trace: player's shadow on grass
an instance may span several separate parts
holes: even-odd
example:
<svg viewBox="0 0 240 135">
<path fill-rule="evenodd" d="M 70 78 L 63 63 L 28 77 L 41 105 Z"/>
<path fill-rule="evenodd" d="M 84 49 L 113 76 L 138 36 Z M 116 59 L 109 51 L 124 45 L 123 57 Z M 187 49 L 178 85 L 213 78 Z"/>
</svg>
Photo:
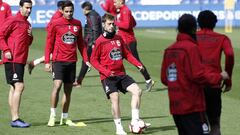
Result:
<svg viewBox="0 0 240 135">
<path fill-rule="evenodd" d="M 162 126 L 158 127 L 151 126 L 144 131 L 144 134 L 152 134 L 156 132 L 165 131 L 176 130 L 176 126 L 174 125 L 170 125 L 166 126 Z"/>
<path fill-rule="evenodd" d="M 112 117 L 108 117 L 110 118 L 95 118 L 85 119 L 73 120 L 73 122 L 83 122 L 87 124 L 103 123 L 113 122 L 113 121 Z M 167 116 L 154 116 L 150 117 L 141 117 L 141 119 L 146 120 L 151 119 L 155 119 L 169 117 Z M 130 117 L 124 116 L 120 118 L 122 119 L 120 120 L 125 121 L 130 121 L 131 119 Z"/>
</svg>

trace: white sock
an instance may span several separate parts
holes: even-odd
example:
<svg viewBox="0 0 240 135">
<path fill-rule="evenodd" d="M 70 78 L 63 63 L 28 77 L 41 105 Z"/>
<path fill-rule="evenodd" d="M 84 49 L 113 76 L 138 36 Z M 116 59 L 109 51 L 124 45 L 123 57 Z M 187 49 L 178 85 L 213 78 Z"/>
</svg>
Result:
<svg viewBox="0 0 240 135">
<path fill-rule="evenodd" d="M 123 129 L 121 122 L 121 121 L 120 117 L 119 119 L 114 119 L 115 124 L 117 131 L 119 129 Z"/>
<path fill-rule="evenodd" d="M 68 118 L 68 113 L 62 113 L 62 116 L 60 116 L 64 119 Z"/>
<path fill-rule="evenodd" d="M 34 66 L 35 66 L 41 63 L 41 61 L 42 63 L 41 58 L 39 58 L 33 61 Z"/>
<path fill-rule="evenodd" d="M 151 79 L 147 80 L 146 79 L 146 83 L 149 83 L 153 80 Z"/>
<path fill-rule="evenodd" d="M 135 122 L 135 121 L 139 120 L 139 109 L 132 109 L 132 122 L 131 123 Z"/>
<path fill-rule="evenodd" d="M 50 117 L 55 117 L 56 115 L 56 108 L 50 108 Z"/>
</svg>

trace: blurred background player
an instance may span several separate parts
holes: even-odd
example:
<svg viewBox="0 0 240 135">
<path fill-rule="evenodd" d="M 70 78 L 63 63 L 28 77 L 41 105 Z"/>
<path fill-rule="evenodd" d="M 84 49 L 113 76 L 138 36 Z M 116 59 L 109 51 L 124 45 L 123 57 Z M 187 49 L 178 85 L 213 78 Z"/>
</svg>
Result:
<svg viewBox="0 0 240 135">
<path fill-rule="evenodd" d="M 12 16 L 11 8 L 10 8 L 9 4 L 6 3 L 1 0 L 0 1 L 0 24 L 2 25 L 7 17 Z M 2 59 L 2 52 L 0 49 L 0 65 L 3 64 Z"/>
<path fill-rule="evenodd" d="M 120 35 L 128 47 L 135 58 L 141 62 L 138 54 L 137 47 L 137 41 L 134 35 L 134 30 L 132 29 L 136 26 L 136 22 L 134 18 L 131 13 L 130 9 L 125 5 L 125 0 L 114 0 L 114 4 L 118 12 L 116 16 L 116 19 L 115 24 L 118 28 L 117 34 Z M 151 78 L 145 66 L 143 65 L 145 70 L 142 70 L 140 71 L 144 77 L 146 82 L 146 91 L 151 91 L 152 88 L 154 84 L 154 82 Z"/>
<path fill-rule="evenodd" d="M 95 43 L 95 40 L 101 35 L 102 31 L 101 16 L 94 10 L 93 9 L 92 5 L 90 2 L 86 1 L 81 5 L 83 12 L 86 17 L 86 23 L 84 27 L 84 42 L 85 40 L 87 47 L 87 52 L 89 60 L 92 52 L 92 47 Z M 87 72 L 90 71 L 91 66 L 90 68 L 88 65 L 87 66 L 83 60 L 82 62 L 81 69 L 78 76 L 76 82 L 75 80 L 74 86 L 79 87 L 82 85 L 82 82 Z"/>
<path fill-rule="evenodd" d="M 51 18 L 49 23 L 47 24 L 46 31 L 48 31 L 49 25 L 55 20 L 61 17 L 62 17 L 62 5 L 64 4 L 65 0 L 60 0 L 62 1 L 58 1 L 57 4 L 57 8 L 58 8 Z M 43 56 L 41 57 L 36 59 L 28 63 L 28 70 L 29 74 L 31 74 L 33 69 L 35 69 L 33 68 L 39 64 L 44 63 L 45 57 Z"/>
<path fill-rule="evenodd" d="M 2 25 L 0 29 L 0 49 L 3 50 L 3 62 L 5 66 L 5 71 L 7 83 L 8 84 L 10 85 L 9 98 L 8 100 L 10 108 L 12 120 L 10 124 L 12 127 L 25 128 L 30 126 L 30 124 L 25 122 L 24 121 L 20 119 L 20 114 L 19 110 L 21 101 L 21 95 L 23 94 L 24 88 L 24 68 L 28 57 L 29 47 L 32 43 L 33 38 L 32 33 L 32 29 L 31 25 L 27 20 L 27 19 L 30 15 L 32 10 L 32 1 L 30 0 L 21 0 L 19 3 L 20 8 L 16 15 L 17 16 L 10 17 L 5 20 Z"/>
<path fill-rule="evenodd" d="M 68 117 L 68 113 L 71 100 L 71 95 L 73 84 L 75 80 L 76 69 L 77 53 L 77 47 L 80 52 L 85 62 L 88 62 L 87 53 L 83 39 L 82 34 L 82 27 L 80 21 L 73 18 L 74 9 L 74 5 L 71 1 L 67 1 L 63 3 L 62 9 L 63 17 L 55 20 L 49 25 L 47 36 L 45 52 L 45 71 L 52 72 L 53 78 L 53 87 L 51 95 L 51 101 L 50 116 L 48 124 L 49 127 L 55 126 L 56 108 L 58 103 L 59 97 L 59 93 L 61 89 L 62 85 L 64 90 L 62 98 L 62 113 L 60 123 L 60 125 L 64 125 L 75 126 L 75 124 Z M 52 64 L 50 64 L 50 54 L 52 54 Z"/>
<path fill-rule="evenodd" d="M 115 6 L 114 5 L 114 0 L 104 0 L 106 1 L 100 4 L 100 5 L 103 9 L 105 11 L 115 16 L 117 14 L 117 10 Z"/>
<path fill-rule="evenodd" d="M 114 16 L 109 14 L 105 14 L 102 18 L 103 34 L 97 39 L 93 49 L 91 60 L 92 65 L 99 71 L 101 81 L 105 92 L 108 98 L 111 102 L 112 109 L 112 113 L 116 128 L 116 135 L 126 135 L 127 133 L 125 132 L 121 123 L 120 109 L 119 100 L 119 91 L 123 93 L 130 92 L 132 95 L 131 105 L 132 113 L 132 118 L 131 125 L 139 121 L 139 112 L 141 97 L 141 90 L 135 82 L 130 76 L 126 75 L 123 63 L 123 58 L 124 58 L 137 67 L 141 70 L 144 70 L 143 66 L 131 53 L 128 49 L 121 37 L 115 34 Z"/>
<path fill-rule="evenodd" d="M 215 85 L 221 83 L 222 79 L 227 79 L 229 78 L 228 74 L 224 71 L 222 73 L 210 72 L 206 71 L 204 66 L 201 62 L 201 58 L 199 50 L 197 46 L 196 36 L 197 24 L 195 17 L 189 14 L 184 14 L 179 18 L 178 23 L 178 30 L 177 41 L 168 47 L 164 52 L 163 63 L 162 61 L 161 77 L 162 83 L 168 86 L 168 92 L 170 103 L 170 111 L 173 116 L 174 121 L 177 127 L 179 135 L 209 135 L 209 128 L 207 118 L 205 114 L 205 103 L 203 87 L 200 87 L 207 84 L 211 85 Z"/>
<path fill-rule="evenodd" d="M 204 10 L 206 11 L 201 11 L 199 15 L 198 16 L 198 22 L 200 29 L 197 33 L 197 38 L 198 44 L 202 58 L 202 61 L 204 65 L 209 72 L 220 73 L 221 73 L 222 69 L 221 62 L 221 54 L 224 53 L 225 55 L 225 67 L 224 69 L 228 74 L 230 78 L 226 80 L 225 80 L 223 84 L 219 83 L 213 86 L 207 86 L 205 89 L 206 106 L 207 108 L 206 110 L 208 117 L 211 129 L 210 135 L 220 135 L 220 124 L 221 108 L 222 104 L 221 97 L 222 89 L 223 87 L 223 92 L 227 92 L 227 91 L 231 90 L 232 85 L 232 81 L 231 79 L 234 63 L 234 54 L 230 39 L 225 35 L 218 33 L 214 32 L 214 29 L 217 22 L 217 17 L 213 12 L 209 10 Z"/>
<path fill-rule="evenodd" d="M 224 0 L 224 4 L 225 18 L 225 32 L 228 33 L 232 33 L 233 22 L 234 16 L 234 12 L 233 12 L 235 8 L 235 6 L 236 0 Z"/>
</svg>

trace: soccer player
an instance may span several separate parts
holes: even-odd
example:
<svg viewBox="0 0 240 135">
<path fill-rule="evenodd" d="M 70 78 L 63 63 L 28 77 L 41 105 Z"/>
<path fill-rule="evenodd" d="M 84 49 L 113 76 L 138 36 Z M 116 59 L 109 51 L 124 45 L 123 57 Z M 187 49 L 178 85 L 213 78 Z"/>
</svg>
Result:
<svg viewBox="0 0 240 135">
<path fill-rule="evenodd" d="M 233 69 L 234 63 L 234 54 L 230 39 L 225 35 L 215 32 L 214 31 L 215 26 L 217 22 L 217 17 L 212 11 L 208 10 L 205 10 L 200 12 L 198 16 L 198 22 L 200 29 L 197 33 L 197 38 L 198 44 L 202 58 L 203 63 L 207 70 L 211 71 L 212 72 L 219 73 L 221 72 L 223 67 L 221 65 L 221 54 L 224 53 L 225 55 L 225 65 L 224 69 L 228 74 L 230 78 L 227 80 L 225 80 L 223 84 L 219 83 L 213 86 L 209 86 L 205 87 L 205 91 L 206 105 L 207 109 L 206 110 L 208 117 L 211 129 L 210 135 L 220 135 L 220 121 L 222 101 L 221 100 L 221 95 L 222 91 L 227 92 L 231 90 L 232 84 L 231 77 Z"/>
<path fill-rule="evenodd" d="M 77 53 L 77 47 L 80 52 L 85 62 L 89 63 L 88 61 L 87 54 L 85 46 L 82 35 L 82 29 L 80 21 L 73 18 L 74 8 L 74 4 L 70 1 L 65 1 L 62 7 L 63 17 L 55 20 L 49 25 L 47 36 L 45 51 L 45 71 L 52 72 L 53 78 L 53 87 L 51 95 L 51 101 L 50 116 L 48 126 L 55 126 L 56 109 L 58 102 L 60 89 L 63 84 L 64 90 L 62 101 L 62 113 L 60 123 L 60 125 L 64 125 L 75 126 L 75 124 L 68 117 L 68 112 L 70 104 L 71 99 L 71 95 L 73 84 L 75 80 L 76 69 Z M 50 62 L 50 54 L 52 54 L 52 65 Z"/>
<path fill-rule="evenodd" d="M 144 70 L 143 66 L 131 53 L 128 49 L 121 37 L 115 34 L 114 16 L 109 14 L 105 14 L 102 18 L 103 34 L 97 39 L 93 48 L 91 59 L 91 63 L 99 72 L 101 81 L 105 92 L 107 97 L 111 101 L 112 111 L 113 118 L 116 126 L 116 134 L 121 135 L 125 135 L 126 133 L 123 128 L 121 122 L 120 112 L 119 99 L 119 92 L 125 93 L 129 91 L 132 95 L 131 106 L 132 112 L 132 116 L 131 125 L 139 121 L 139 112 L 141 97 L 141 90 L 135 82 L 130 76 L 126 75 L 123 63 L 123 58 L 127 59 L 130 63 L 136 66 L 140 70 Z"/>
<path fill-rule="evenodd" d="M 33 38 L 32 33 L 32 29 L 31 25 L 27 20 L 32 10 L 32 1 L 30 0 L 20 0 L 20 4 L 19 2 L 20 7 L 19 12 L 17 12 L 16 16 L 10 17 L 7 18 L 2 25 L 0 29 L 0 49 L 3 50 L 3 62 L 5 66 L 5 71 L 7 84 L 10 84 L 9 98 L 8 100 L 10 108 L 12 120 L 10 124 L 13 127 L 25 128 L 30 126 L 30 124 L 25 122 L 24 121 L 20 119 L 19 112 L 20 105 L 21 101 L 21 95 L 23 94 L 24 88 L 24 66 L 25 66 L 28 55 L 29 47 L 31 45 Z"/>
<path fill-rule="evenodd" d="M 6 3 L 1 0 L 0 1 L 0 8 L 1 6 L 0 15 L 0 24 L 3 24 L 6 18 L 10 16 L 12 16 L 12 14 L 10 6 Z M 2 52 L 0 49 L 0 65 L 3 64 L 2 59 Z"/>
<path fill-rule="evenodd" d="M 102 3 L 99 5 L 103 8 L 102 9 L 111 14 L 115 16 L 117 14 L 117 10 L 115 6 L 114 5 L 114 0 L 104 0 L 106 1 Z"/>
<path fill-rule="evenodd" d="M 119 12 L 116 16 L 117 17 L 115 23 L 118 28 L 118 36 L 119 34 L 130 49 L 134 57 L 140 61 L 140 60 L 137 49 L 137 41 L 134 35 L 134 30 L 132 29 L 136 26 L 136 22 L 134 18 L 131 13 L 130 9 L 125 5 L 125 0 L 114 0 L 114 4 L 116 8 Z M 140 71 L 144 77 L 146 81 L 146 91 L 151 91 L 152 88 L 154 84 L 154 82 L 151 78 L 145 66 L 144 67 L 145 70 L 142 70 Z"/>
<path fill-rule="evenodd" d="M 178 23 L 178 33 L 176 42 L 171 45 L 165 50 L 162 64 L 161 75 L 161 79 L 162 83 L 168 86 L 168 92 L 170 103 L 170 111 L 173 116 L 174 121 L 178 129 L 178 135 L 209 135 L 209 129 L 207 119 L 205 116 L 205 103 L 203 86 L 208 84 L 213 85 L 221 83 L 222 79 L 228 79 L 229 77 L 225 71 L 216 73 L 207 71 L 204 66 L 201 62 L 201 58 L 199 50 L 197 44 L 196 37 L 197 21 L 192 15 L 188 14 L 184 14 L 179 18 Z"/>
<path fill-rule="evenodd" d="M 99 37 L 102 32 L 101 20 L 101 16 L 94 10 L 91 8 L 93 8 L 91 3 L 87 1 L 81 5 L 83 12 L 86 17 L 86 23 L 84 27 L 84 41 L 86 42 L 87 46 L 87 52 L 89 60 L 92 52 L 92 47 L 95 43 L 95 40 Z M 79 87 L 82 85 L 82 82 L 87 72 L 90 71 L 91 67 L 87 66 L 83 60 L 82 63 L 81 69 L 78 76 L 76 82 L 75 80 L 74 86 Z"/>
<path fill-rule="evenodd" d="M 47 24 L 46 31 L 48 31 L 49 25 L 55 20 L 61 17 L 62 17 L 62 5 L 63 5 L 65 1 L 61 0 L 62 1 L 58 1 L 57 5 L 58 9 L 53 15 L 51 18 L 49 23 Z M 43 56 L 41 57 L 29 62 L 28 65 L 28 70 L 29 74 L 31 74 L 33 69 L 34 69 L 34 67 L 42 63 L 44 63 L 45 59 L 45 57 Z"/>
</svg>

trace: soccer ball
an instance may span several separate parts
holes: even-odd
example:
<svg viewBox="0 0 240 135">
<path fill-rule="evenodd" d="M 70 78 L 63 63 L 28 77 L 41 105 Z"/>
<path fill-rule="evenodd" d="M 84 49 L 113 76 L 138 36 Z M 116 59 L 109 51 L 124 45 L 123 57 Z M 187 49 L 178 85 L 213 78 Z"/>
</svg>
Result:
<svg viewBox="0 0 240 135">
<path fill-rule="evenodd" d="M 144 121 L 140 119 L 139 120 L 132 124 L 132 122 L 129 126 L 130 133 L 131 132 L 135 134 L 139 134 L 143 133 L 143 132 L 146 127 L 146 125 Z"/>
</svg>

